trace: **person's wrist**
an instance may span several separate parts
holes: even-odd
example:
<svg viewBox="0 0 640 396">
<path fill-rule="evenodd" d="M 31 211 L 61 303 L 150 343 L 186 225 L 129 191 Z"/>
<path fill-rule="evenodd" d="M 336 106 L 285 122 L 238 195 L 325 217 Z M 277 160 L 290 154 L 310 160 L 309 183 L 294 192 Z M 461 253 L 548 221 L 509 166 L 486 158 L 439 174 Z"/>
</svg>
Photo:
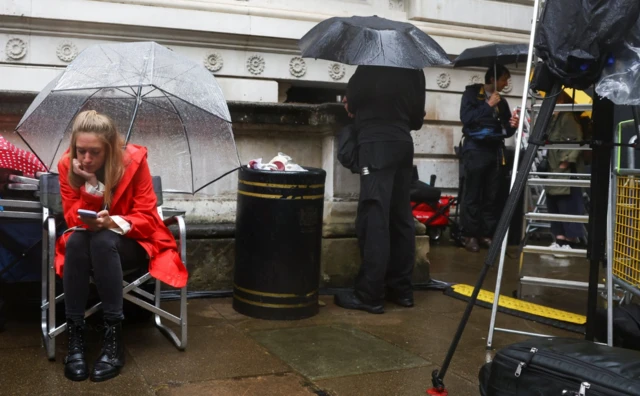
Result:
<svg viewBox="0 0 640 396">
<path fill-rule="evenodd" d="M 96 176 L 91 176 L 86 179 L 87 183 L 89 183 L 91 186 L 96 187 L 98 186 L 98 182 Z"/>
</svg>

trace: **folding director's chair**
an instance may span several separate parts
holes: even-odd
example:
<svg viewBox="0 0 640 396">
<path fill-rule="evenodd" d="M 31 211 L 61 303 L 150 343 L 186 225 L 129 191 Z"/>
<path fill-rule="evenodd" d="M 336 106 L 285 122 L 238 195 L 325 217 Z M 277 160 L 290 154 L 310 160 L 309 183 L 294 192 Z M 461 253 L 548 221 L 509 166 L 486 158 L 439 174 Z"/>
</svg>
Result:
<svg viewBox="0 0 640 396">
<path fill-rule="evenodd" d="M 64 300 L 64 293 L 57 296 L 55 291 L 56 277 L 54 262 L 56 235 L 56 224 L 55 217 L 62 215 L 62 208 L 59 182 L 57 174 L 43 174 L 40 179 L 40 197 L 44 227 L 43 231 L 42 278 L 41 289 L 42 293 L 41 316 L 41 324 L 43 341 L 49 360 L 55 360 L 55 337 L 64 332 L 67 327 L 66 323 L 56 327 L 56 304 Z M 153 278 L 147 271 L 144 275 L 130 283 L 123 280 L 123 291 L 125 299 L 154 314 L 156 326 L 174 343 L 179 350 L 184 350 L 187 345 L 187 286 L 183 287 L 180 292 L 180 304 L 179 317 L 161 309 L 161 282 L 155 279 L 155 290 L 153 294 L 141 289 L 139 286 Z M 163 220 L 166 226 L 177 224 L 179 228 L 179 235 L 178 246 L 181 259 L 186 264 L 186 229 L 184 220 L 182 216 L 173 216 Z M 159 215 L 163 219 L 162 206 L 163 202 L 161 180 L 159 176 L 153 176 L 153 185 L 157 200 L 157 208 Z M 162 323 L 162 317 L 180 326 L 180 337 L 172 330 Z M 101 302 L 89 308 L 85 313 L 85 319 L 99 310 L 101 306 Z M 133 295 L 135 293 L 155 302 L 153 305 Z"/>
</svg>

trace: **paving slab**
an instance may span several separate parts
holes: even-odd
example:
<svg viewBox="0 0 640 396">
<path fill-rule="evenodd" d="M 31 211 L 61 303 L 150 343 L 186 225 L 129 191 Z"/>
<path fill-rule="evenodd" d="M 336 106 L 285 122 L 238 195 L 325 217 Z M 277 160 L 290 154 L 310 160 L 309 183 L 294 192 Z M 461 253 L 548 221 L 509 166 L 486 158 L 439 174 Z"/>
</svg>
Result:
<svg viewBox="0 0 640 396">
<path fill-rule="evenodd" d="M 352 327 L 346 326 L 318 326 L 302 328 L 281 329 L 257 332 L 250 334 L 260 343 L 304 376 L 313 380 L 375 372 L 403 369 L 427 365 L 429 362 L 372 335 Z"/>
<path fill-rule="evenodd" d="M 361 375 L 320 380 L 315 382 L 319 386 L 333 395 L 346 396 L 398 396 L 425 395 L 427 389 L 431 387 L 431 372 L 438 367 L 430 365 L 424 367 Z M 464 379 L 453 373 L 448 373 L 445 379 L 446 385 L 450 396 L 479 396 L 478 385 Z"/>
<path fill-rule="evenodd" d="M 318 395 L 318 390 L 316 386 L 301 376 L 289 373 L 284 374 L 265 376 L 236 378 L 232 379 L 208 381 L 170 386 L 165 386 L 158 389 L 156 393 L 159 396 L 241 396 L 311 396 Z"/>
<path fill-rule="evenodd" d="M 147 382 L 154 386 L 170 383 L 180 383 L 228 378 L 290 372 L 290 368 L 250 338 L 228 324 L 219 324 L 211 327 L 197 326 L 189 328 L 187 351 L 180 351 L 158 331 L 152 328 L 124 331 L 125 342 L 134 359 L 138 363 Z"/>
<path fill-rule="evenodd" d="M 71 395 L 154 395 L 153 389 L 146 382 L 139 367 L 132 360 L 130 355 L 126 353 L 125 358 L 127 362 L 120 376 L 108 381 L 100 383 L 94 383 L 88 380 L 80 382 L 74 382 L 67 379 L 64 375 L 63 359 L 66 353 L 62 350 L 57 351 L 57 360 L 52 362 L 47 359 L 43 349 L 39 348 L 19 348 L 3 350 L 0 354 L 0 395 L 34 395 L 56 395 L 64 396 Z M 98 355 L 94 352 L 88 354 L 90 366 Z"/>
</svg>

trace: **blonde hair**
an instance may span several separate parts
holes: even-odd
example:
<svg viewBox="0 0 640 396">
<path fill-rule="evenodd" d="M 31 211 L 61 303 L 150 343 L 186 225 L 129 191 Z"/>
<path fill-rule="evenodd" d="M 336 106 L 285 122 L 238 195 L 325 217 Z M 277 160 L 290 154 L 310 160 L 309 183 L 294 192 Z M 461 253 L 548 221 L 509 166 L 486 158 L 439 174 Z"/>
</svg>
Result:
<svg viewBox="0 0 640 396">
<path fill-rule="evenodd" d="M 78 134 L 83 133 L 93 133 L 101 140 L 105 147 L 104 178 L 105 190 L 103 194 L 104 204 L 108 206 L 111 204 L 112 194 L 115 187 L 121 179 L 124 173 L 124 162 L 123 157 L 124 139 L 118 132 L 114 122 L 107 116 L 99 113 L 94 110 L 88 110 L 80 113 L 76 116 L 73 122 L 70 146 L 68 155 L 71 164 L 76 157 L 76 142 Z M 85 181 L 82 177 L 73 172 L 73 166 L 71 165 L 68 174 L 68 179 L 71 186 L 77 189 L 84 185 Z"/>
</svg>

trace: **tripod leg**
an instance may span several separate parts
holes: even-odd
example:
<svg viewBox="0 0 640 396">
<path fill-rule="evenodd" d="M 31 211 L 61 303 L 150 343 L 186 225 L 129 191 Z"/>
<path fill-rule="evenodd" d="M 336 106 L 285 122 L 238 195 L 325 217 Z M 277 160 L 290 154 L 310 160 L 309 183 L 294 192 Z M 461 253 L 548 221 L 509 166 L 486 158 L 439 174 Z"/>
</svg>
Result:
<svg viewBox="0 0 640 396">
<path fill-rule="evenodd" d="M 489 269 L 497 259 L 500 253 L 503 240 L 506 234 L 519 199 L 523 191 L 537 151 L 548 128 L 554 111 L 558 96 L 562 87 L 561 83 L 556 81 L 548 95 L 544 100 L 536 123 L 523 159 L 519 166 L 517 176 L 496 229 L 491 246 L 469 302 L 466 308 L 451 344 L 440 371 L 436 370 L 432 373 L 432 380 L 435 389 L 444 389 L 443 380 L 465 328 Z"/>
<path fill-rule="evenodd" d="M 588 256 L 590 263 L 587 314 L 586 339 L 590 341 L 594 341 L 598 292 L 598 285 L 600 265 L 604 260 L 606 248 L 607 213 L 610 177 L 611 147 L 613 140 L 614 106 L 610 100 L 602 98 L 596 95 L 593 106 L 594 132 L 593 156 L 591 174 L 591 202 L 589 214 L 588 235 Z"/>
</svg>

